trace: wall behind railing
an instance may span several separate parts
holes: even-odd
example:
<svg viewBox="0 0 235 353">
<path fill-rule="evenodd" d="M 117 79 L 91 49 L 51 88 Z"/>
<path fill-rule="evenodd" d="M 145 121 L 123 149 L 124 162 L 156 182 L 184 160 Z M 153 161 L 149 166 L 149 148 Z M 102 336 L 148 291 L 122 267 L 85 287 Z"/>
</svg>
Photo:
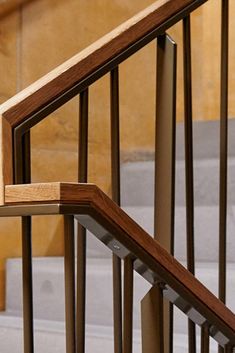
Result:
<svg viewBox="0 0 235 353">
<path fill-rule="evenodd" d="M 34 0 L 8 14 L 0 19 L 0 102 L 4 102 L 18 91 L 25 87 L 133 15 L 153 2 L 153 0 L 138 0 L 134 1 L 116 0 Z M 155 62 L 155 42 L 120 66 L 121 136 L 122 143 L 121 148 L 130 159 L 135 151 L 140 151 L 143 158 L 153 151 L 154 140 Z M 58 111 L 50 118 L 38 125 L 32 132 L 32 167 L 33 181 L 77 181 L 77 139 L 78 117 L 78 99 L 76 98 Z M 219 66 L 220 0 L 210 0 L 192 15 L 193 90 L 194 118 L 198 120 L 218 119 L 219 115 Z M 89 160 L 91 167 L 89 171 L 89 180 L 96 183 L 105 191 L 109 191 L 110 179 L 109 90 L 109 77 L 103 79 L 90 90 L 90 109 Z M 38 217 L 34 222 L 35 229 L 33 242 L 34 255 L 60 255 L 63 250 L 61 223 L 59 219 L 52 224 L 52 220 L 42 220 Z M 20 225 L 18 220 L 0 220 L 0 310 L 4 304 L 4 258 L 20 255 Z M 177 119 L 182 121 L 183 115 L 182 43 L 181 22 L 169 31 L 178 44 L 178 76 Z M 235 118 L 235 62 L 231 59 L 230 64 L 230 99 L 229 116 Z M 235 22 L 231 19 L 230 42 L 235 43 Z M 231 17 L 235 9 L 235 2 L 231 2 Z M 234 57 L 235 46 L 230 51 L 231 58 Z M 48 237 L 40 236 L 49 231 Z"/>
<path fill-rule="evenodd" d="M 31 83 L 127 19 L 137 12 L 150 4 L 152 0 L 136 1 L 134 5 L 130 2 L 97 0 L 93 1 L 63 0 L 33 0 L 29 4 L 17 9 L 0 19 L 0 103 L 5 101 L 17 92 Z M 75 99 L 57 112 L 52 118 L 41 124 L 32 132 L 33 147 L 32 162 L 33 181 L 65 180 L 76 181 L 77 170 L 77 141 L 78 99 Z M 94 134 L 91 130 L 90 145 L 91 150 L 90 159 L 97 170 L 104 169 L 107 176 L 109 171 L 107 147 L 108 143 L 108 113 L 109 99 L 100 99 L 107 87 L 107 80 L 103 80 L 99 85 L 98 95 L 95 99 L 97 104 L 94 112 L 91 106 L 91 119 L 95 126 Z M 33 222 L 33 255 L 38 256 L 44 256 L 61 255 L 63 251 L 62 219 L 49 217 L 43 218 L 37 217 Z M 12 219 L 0 219 L 0 310 L 4 308 L 5 268 L 5 258 L 21 256 L 20 220 Z M 109 186 L 109 181 L 99 173 L 98 182 L 106 191 Z M 93 166 L 92 176 L 97 174 Z M 98 123 L 95 122 L 98 113 Z"/>
</svg>

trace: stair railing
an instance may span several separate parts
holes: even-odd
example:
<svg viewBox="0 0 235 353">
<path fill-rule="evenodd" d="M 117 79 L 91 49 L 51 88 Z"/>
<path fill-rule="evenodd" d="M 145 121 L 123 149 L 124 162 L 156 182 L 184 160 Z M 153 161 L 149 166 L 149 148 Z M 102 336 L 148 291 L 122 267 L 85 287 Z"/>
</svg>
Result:
<svg viewBox="0 0 235 353">
<path fill-rule="evenodd" d="M 120 206 L 120 161 L 119 128 L 119 64 L 153 40 L 157 39 L 158 61 L 157 59 L 156 136 L 155 215 L 155 237 L 172 255 L 174 250 L 174 206 L 175 138 L 176 74 L 177 44 L 164 32 L 177 22 L 183 20 L 184 54 L 185 126 L 187 237 L 188 270 L 194 274 L 194 233 L 193 164 L 192 113 L 190 13 L 207 0 L 160 0 L 155 3 L 68 61 L 5 103 L 0 108 L 1 118 L 1 158 L 0 162 L 1 178 L 0 182 L 1 188 L 0 203 L 4 206 L 1 213 L 5 215 L 6 195 L 7 185 L 30 183 L 30 129 L 76 95 L 80 95 L 79 167 L 78 182 L 87 182 L 89 85 L 110 72 L 112 181 L 112 195 L 115 202 Z M 222 0 L 221 101 L 221 148 L 220 203 L 220 299 L 225 302 L 226 248 L 227 125 L 228 47 L 228 0 Z M 132 352 L 133 261 L 128 257 L 124 259 L 124 308 L 122 308 L 122 294 L 121 261 L 115 253 L 113 257 L 114 291 L 114 315 L 115 353 Z M 80 226 L 78 239 L 77 294 L 77 329 L 76 340 L 74 335 L 75 325 L 68 331 L 70 334 L 68 352 L 84 352 L 85 348 L 85 305 L 86 239 L 85 229 Z M 33 325 L 31 231 L 31 217 L 21 212 L 23 235 L 23 276 L 27 284 L 24 295 L 25 339 L 25 352 L 33 352 Z M 172 307 L 163 303 L 164 285 L 155 287 L 143 304 L 143 313 L 152 295 L 156 296 L 156 306 L 159 313 L 156 326 L 158 330 L 155 338 L 151 337 L 151 341 L 157 351 L 173 352 Z M 212 316 L 208 315 L 206 324 L 202 323 L 202 352 L 209 352 L 209 335 L 216 336 L 222 347 L 226 345 L 226 350 L 231 350 L 234 344 L 233 327 L 228 340 L 223 338 L 227 336 L 208 324 Z M 189 353 L 196 353 L 196 341 L 195 324 L 189 320 Z M 72 227 L 71 218 L 64 217 L 67 231 Z M 200 302 L 194 303 L 190 298 L 189 303 L 194 309 Z M 75 307 L 73 300 L 69 312 L 73 315 Z M 143 350 L 148 351 L 145 338 L 143 336 Z M 161 280 L 165 284 L 166 272 Z M 72 257 L 73 246 L 68 251 Z M 164 203 L 164 207 L 156 206 Z M 73 270 L 70 274 L 74 279 Z M 150 315 L 149 320 L 154 320 Z M 6 211 L 11 209 L 7 206 Z"/>
</svg>

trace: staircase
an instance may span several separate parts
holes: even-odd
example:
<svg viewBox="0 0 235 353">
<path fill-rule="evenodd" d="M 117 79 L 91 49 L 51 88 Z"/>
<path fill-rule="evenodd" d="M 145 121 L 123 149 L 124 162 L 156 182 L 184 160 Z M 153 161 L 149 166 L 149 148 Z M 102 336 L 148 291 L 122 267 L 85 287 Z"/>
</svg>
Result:
<svg viewBox="0 0 235 353">
<path fill-rule="evenodd" d="M 197 147 L 194 152 L 195 182 L 195 193 L 196 275 L 199 280 L 216 295 L 218 295 L 218 239 L 214 238 L 218 235 L 218 225 L 214 221 L 218 215 L 218 201 L 212 197 L 217 194 L 219 169 L 219 162 L 216 143 L 219 126 L 218 122 L 195 122 L 193 132 Z M 34 258 L 33 263 L 34 293 L 35 345 L 36 351 L 54 352 L 64 352 L 65 346 L 65 327 L 64 262 L 63 258 Z M 87 327 L 87 352 L 107 350 L 113 350 L 112 305 L 112 285 L 111 252 L 89 232 L 88 236 L 87 257 L 87 309 L 86 319 Z M 153 197 L 154 163 L 149 155 L 149 160 L 124 163 L 121 169 L 121 176 L 122 184 L 121 196 L 123 207 L 127 214 L 145 229 L 149 234 L 153 234 Z M 11 352 L 16 345 L 21 353 L 23 345 L 22 340 L 22 266 L 21 259 L 9 259 L 7 263 L 7 311 L 0 316 L 0 332 L 4 333 L 1 342 L 5 339 L 4 348 L 5 353 Z M 185 183 L 184 154 L 180 142 L 183 136 L 184 124 L 177 124 L 177 143 L 178 149 L 176 159 L 176 193 L 175 236 L 175 256 L 185 267 L 186 263 L 186 248 L 185 244 L 186 230 L 184 188 Z M 235 134 L 235 121 L 230 121 L 230 130 L 229 177 L 228 186 L 229 190 L 228 233 L 228 257 L 227 280 L 229 284 L 227 295 L 227 306 L 235 312 L 235 264 L 234 260 L 235 242 L 233 235 L 235 227 L 235 190 L 233 190 L 233 181 L 235 174 L 235 157 L 232 138 Z M 141 331 L 140 302 L 151 287 L 143 278 L 136 274 L 134 281 L 134 297 L 133 322 L 134 332 L 134 352 L 141 352 Z M 188 352 L 187 331 L 187 321 L 185 317 L 179 310 L 175 309 L 175 339 L 174 352 Z M 217 351 L 217 345 L 212 343 L 211 352 Z M 214 246 L 204 247 L 205 242 Z M 47 339 L 47 351 L 43 347 Z M 11 335 L 12 341 L 7 340 Z M 198 332 L 198 346 L 200 341 Z"/>
<path fill-rule="evenodd" d="M 22 216 L 22 259 L 9 260 L 7 266 L 7 310 L 0 318 L 1 345 L 5 352 L 20 350 L 23 344 L 25 353 L 60 351 L 84 353 L 86 344 L 87 352 L 112 350 L 116 353 L 137 351 L 148 352 L 196 352 L 196 340 L 201 345 L 201 353 L 217 350 L 216 341 L 226 353 L 232 353 L 235 345 L 235 326 L 233 285 L 235 269 L 233 258 L 234 243 L 232 237 L 234 223 L 233 182 L 227 184 L 227 129 L 228 21 L 228 1 L 223 1 L 222 11 L 221 96 L 221 108 L 219 169 L 217 156 L 210 154 L 218 150 L 213 144 L 218 128 L 214 122 L 192 128 L 190 14 L 207 0 L 160 0 L 7 102 L 0 107 L 1 119 L 1 175 L 0 216 Z M 157 37 L 156 153 L 153 161 L 127 163 L 120 168 L 119 101 L 119 64 Z M 30 142 L 30 129 L 77 94 L 80 94 L 79 119 L 79 160 L 78 183 L 31 183 Z M 112 186 L 112 200 L 95 185 L 87 183 L 88 151 L 89 86 L 108 72 L 110 76 Z M 31 218 L 36 215 L 64 215 L 64 258 L 32 258 L 31 241 Z M 185 128 L 175 125 L 176 107 L 176 74 L 177 44 L 165 32 L 171 25 L 183 19 L 184 51 Z M 77 221 L 77 264 L 75 258 L 74 217 Z M 231 153 L 229 172 L 233 181 L 233 157 Z M 185 140 L 185 157 L 181 150 L 183 135 Z M 174 305 L 175 322 L 173 331 L 172 310 Z M 91 234 L 86 234 L 86 229 L 95 235 L 96 241 Z M 193 157 L 193 142 L 195 142 L 195 153 Z M 232 137 L 234 127 L 229 128 Z M 227 193 L 230 201 L 227 208 Z M 215 234 L 220 234 L 217 242 Z M 88 236 L 88 253 L 86 241 Z"/>
</svg>

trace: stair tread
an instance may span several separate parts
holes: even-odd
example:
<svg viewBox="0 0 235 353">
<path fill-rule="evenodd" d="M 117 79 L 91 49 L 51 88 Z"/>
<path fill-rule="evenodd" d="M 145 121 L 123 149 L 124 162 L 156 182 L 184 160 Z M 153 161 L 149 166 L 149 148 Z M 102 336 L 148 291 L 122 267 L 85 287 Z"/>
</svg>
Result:
<svg viewBox="0 0 235 353">
<path fill-rule="evenodd" d="M 64 320 L 64 268 L 63 257 L 58 258 L 33 258 L 34 284 L 34 294 L 35 298 L 34 303 L 35 317 L 56 320 Z M 111 259 L 88 259 L 87 264 L 87 323 L 94 324 L 112 325 L 112 272 Z M 7 307 L 11 315 L 22 315 L 21 278 L 21 259 L 9 259 L 7 262 Z M 218 272 L 216 263 L 196 263 L 196 274 L 201 281 L 216 295 L 217 293 L 217 286 Z M 134 328 L 140 328 L 140 302 L 151 286 L 139 275 L 135 273 L 134 282 Z M 227 278 L 231 282 L 230 291 L 228 288 L 228 306 L 235 311 L 235 297 L 233 291 L 235 287 L 235 264 L 228 264 Z M 185 323 L 178 320 L 176 332 L 186 332 Z M 177 315 L 184 321 L 185 315 L 178 313 Z"/>
<path fill-rule="evenodd" d="M 50 353 L 54 351 L 61 353 L 65 351 L 65 326 L 64 322 L 51 321 L 47 320 L 36 320 L 34 322 L 35 348 L 35 353 L 39 352 Z M 22 318 L 12 316 L 7 313 L 0 314 L 0 333 L 1 349 L 6 353 L 10 353 L 14 351 L 16 353 L 23 353 L 23 343 L 22 326 L 23 328 Z M 91 352 L 102 353 L 105 351 L 111 351 L 113 347 L 113 329 L 111 326 L 93 325 L 86 325 L 86 352 Z M 174 353 L 185 353 L 188 351 L 187 342 L 188 338 L 187 334 L 175 333 L 174 336 Z M 137 329 L 133 329 L 133 337 L 134 351 L 137 353 L 141 352 L 141 332 Z M 217 350 L 217 343 L 212 339 L 210 348 L 213 353 Z M 200 342 L 199 331 L 197 337 L 198 345 Z"/>
</svg>

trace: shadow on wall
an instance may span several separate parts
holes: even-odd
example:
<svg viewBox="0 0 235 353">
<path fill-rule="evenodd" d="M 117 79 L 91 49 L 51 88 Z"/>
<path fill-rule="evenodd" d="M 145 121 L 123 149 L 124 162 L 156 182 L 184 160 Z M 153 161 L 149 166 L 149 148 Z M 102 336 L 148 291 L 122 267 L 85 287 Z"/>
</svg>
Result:
<svg viewBox="0 0 235 353">
<path fill-rule="evenodd" d="M 0 7 L 0 19 L 16 9 L 18 7 L 26 3 L 33 1 L 34 0 L 7 0 L 3 2 L 1 2 Z"/>
</svg>

